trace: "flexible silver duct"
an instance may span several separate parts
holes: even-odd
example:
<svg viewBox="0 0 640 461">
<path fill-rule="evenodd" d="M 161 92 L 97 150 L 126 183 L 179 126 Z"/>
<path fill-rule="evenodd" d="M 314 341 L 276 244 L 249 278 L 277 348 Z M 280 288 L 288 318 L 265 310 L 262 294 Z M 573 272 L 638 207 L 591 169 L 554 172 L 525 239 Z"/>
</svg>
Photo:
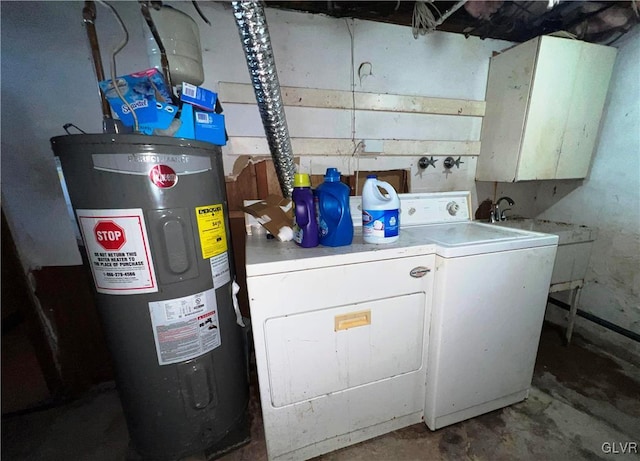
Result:
<svg viewBox="0 0 640 461">
<path fill-rule="evenodd" d="M 232 2 L 234 13 L 247 63 L 259 110 L 262 120 L 270 151 L 284 197 L 291 198 L 295 168 L 290 140 L 270 38 L 264 10 L 260 2 Z"/>
</svg>

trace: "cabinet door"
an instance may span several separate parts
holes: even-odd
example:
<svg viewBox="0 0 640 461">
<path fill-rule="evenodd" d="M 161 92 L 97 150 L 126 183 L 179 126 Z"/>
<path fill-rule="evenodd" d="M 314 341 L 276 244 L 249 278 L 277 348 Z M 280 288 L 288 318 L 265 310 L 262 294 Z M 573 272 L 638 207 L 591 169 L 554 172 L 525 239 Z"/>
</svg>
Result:
<svg viewBox="0 0 640 461">
<path fill-rule="evenodd" d="M 486 95 L 486 109 L 483 121 L 481 140 L 481 151 L 477 166 L 476 179 L 483 181 L 496 181 L 513 182 L 516 177 L 518 159 L 533 76 L 538 45 L 538 40 L 532 40 L 491 58 Z"/>
<path fill-rule="evenodd" d="M 555 179 L 557 166 L 562 148 L 569 109 L 573 98 L 574 83 L 579 73 L 578 64 L 581 56 L 582 42 L 545 36 L 541 38 L 524 133 L 516 180 Z"/>
<path fill-rule="evenodd" d="M 599 126 L 615 59 L 617 52 L 615 48 L 592 44 L 582 43 L 580 57 L 576 67 L 576 76 L 574 81 L 572 97 L 568 112 L 563 141 L 556 172 L 556 179 L 583 178 L 587 176 L 588 171 L 598 135 Z"/>
</svg>

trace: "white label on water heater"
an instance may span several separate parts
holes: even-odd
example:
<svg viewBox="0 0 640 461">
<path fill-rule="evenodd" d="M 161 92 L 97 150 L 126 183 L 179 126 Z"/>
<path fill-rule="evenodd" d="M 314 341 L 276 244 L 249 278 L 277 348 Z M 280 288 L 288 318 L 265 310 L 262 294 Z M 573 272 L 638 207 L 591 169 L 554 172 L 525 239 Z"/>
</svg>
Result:
<svg viewBox="0 0 640 461">
<path fill-rule="evenodd" d="M 78 222 L 86 248 L 88 258 L 97 292 L 105 294 L 123 295 L 158 292 L 158 288 L 142 209 L 111 209 L 109 210 L 77 210 Z"/>
<path fill-rule="evenodd" d="M 195 358 L 220 346 L 221 342 L 216 298 L 214 288 L 194 295 L 149 303 L 149 308 L 159 365 L 164 365 L 176 363 Z"/>
<path fill-rule="evenodd" d="M 218 288 L 231 281 L 230 267 L 229 264 L 228 252 L 225 252 L 219 255 L 210 258 L 210 262 L 214 287 L 214 288 Z"/>
</svg>

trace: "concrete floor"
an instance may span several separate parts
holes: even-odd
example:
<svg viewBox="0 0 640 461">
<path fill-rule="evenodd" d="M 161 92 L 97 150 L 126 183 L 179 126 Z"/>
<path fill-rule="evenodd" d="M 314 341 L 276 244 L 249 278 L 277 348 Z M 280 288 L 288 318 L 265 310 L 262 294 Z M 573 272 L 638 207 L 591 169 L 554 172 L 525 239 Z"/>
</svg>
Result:
<svg viewBox="0 0 640 461">
<path fill-rule="evenodd" d="M 524 402 L 433 432 L 420 423 L 359 444 L 318 457 L 314 461 L 431 460 L 470 460 L 474 461 L 525 460 L 640 460 L 640 448 L 633 450 L 633 444 L 640 445 L 640 362 L 618 350 L 615 356 L 575 334 L 572 344 L 566 348 L 562 343 L 560 329 L 546 323 L 543 331 L 530 398 Z M 112 461 L 126 460 L 128 435 L 119 400 L 113 384 L 108 384 L 94 390 L 83 398 L 67 405 L 6 418 L 2 422 L 2 459 L 17 461 L 37 460 Z M 222 457 L 220 461 L 266 461 L 266 451 L 257 391 L 254 383 L 250 405 L 252 442 Z"/>
</svg>

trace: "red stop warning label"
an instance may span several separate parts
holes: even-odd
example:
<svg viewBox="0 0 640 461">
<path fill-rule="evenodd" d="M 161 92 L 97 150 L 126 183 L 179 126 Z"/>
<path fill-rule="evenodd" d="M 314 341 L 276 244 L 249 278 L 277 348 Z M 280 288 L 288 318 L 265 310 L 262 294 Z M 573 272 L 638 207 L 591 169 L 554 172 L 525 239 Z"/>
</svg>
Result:
<svg viewBox="0 0 640 461">
<path fill-rule="evenodd" d="M 125 295 L 143 293 L 152 293 L 158 291 L 143 211 L 139 208 L 123 209 L 76 209 L 79 225 L 85 245 L 86 252 L 97 292 L 112 295 Z"/>
<path fill-rule="evenodd" d="M 126 242 L 125 230 L 113 221 L 98 221 L 94 228 L 94 233 L 98 244 L 106 250 L 111 251 L 116 251 L 122 248 L 122 247 Z"/>
</svg>

